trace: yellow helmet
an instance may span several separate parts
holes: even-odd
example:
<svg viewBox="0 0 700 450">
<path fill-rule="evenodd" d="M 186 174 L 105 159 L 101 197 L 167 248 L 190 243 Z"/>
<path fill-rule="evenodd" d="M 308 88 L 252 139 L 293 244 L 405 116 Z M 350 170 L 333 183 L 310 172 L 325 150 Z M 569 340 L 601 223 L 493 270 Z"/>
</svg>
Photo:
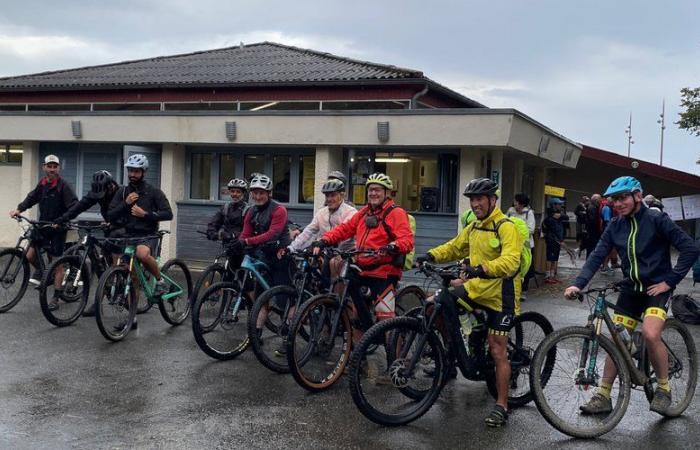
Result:
<svg viewBox="0 0 700 450">
<path fill-rule="evenodd" d="M 389 190 L 393 190 L 393 183 L 390 177 L 383 173 L 372 173 L 368 178 L 365 184 L 367 187 L 371 184 L 378 184 Z"/>
</svg>

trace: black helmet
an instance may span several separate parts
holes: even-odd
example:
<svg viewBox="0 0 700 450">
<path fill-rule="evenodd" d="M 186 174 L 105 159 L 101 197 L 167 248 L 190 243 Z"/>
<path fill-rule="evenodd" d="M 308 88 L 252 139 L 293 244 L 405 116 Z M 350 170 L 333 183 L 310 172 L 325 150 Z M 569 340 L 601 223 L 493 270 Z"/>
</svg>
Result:
<svg viewBox="0 0 700 450">
<path fill-rule="evenodd" d="M 101 199 L 104 197 L 109 186 L 115 183 L 114 179 L 109 171 L 105 170 L 101 170 L 94 173 L 92 177 L 91 189 L 87 194 L 89 198 L 96 199 Z"/>
<path fill-rule="evenodd" d="M 332 171 L 328 174 L 328 180 L 336 179 L 342 181 L 343 183 L 347 183 L 347 178 L 343 172 L 336 170 Z"/>
<path fill-rule="evenodd" d="M 472 195 L 490 195 L 497 196 L 497 192 L 499 189 L 498 184 L 492 180 L 488 178 L 478 178 L 469 182 L 465 188 L 463 195 L 468 197 Z"/>
<path fill-rule="evenodd" d="M 337 179 L 331 179 L 323 184 L 322 189 L 322 193 L 343 192 L 345 191 L 345 184 L 341 180 Z"/>
</svg>

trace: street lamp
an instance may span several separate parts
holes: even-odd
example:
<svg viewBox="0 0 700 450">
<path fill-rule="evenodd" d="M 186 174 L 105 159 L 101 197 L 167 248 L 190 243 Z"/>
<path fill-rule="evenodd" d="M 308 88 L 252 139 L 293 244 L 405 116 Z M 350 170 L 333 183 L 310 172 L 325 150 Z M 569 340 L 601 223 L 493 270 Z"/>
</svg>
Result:
<svg viewBox="0 0 700 450">
<path fill-rule="evenodd" d="M 632 138 L 632 113 L 630 112 L 629 124 L 625 131 L 628 137 L 628 158 L 630 157 L 631 151 L 631 146 L 634 142 Z"/>
<path fill-rule="evenodd" d="M 663 99 L 662 102 L 662 111 L 660 115 L 660 117 L 657 121 L 657 123 L 661 125 L 661 130 L 660 151 L 660 165 L 663 165 L 663 144 L 664 140 L 665 120 L 665 99 Z"/>
</svg>

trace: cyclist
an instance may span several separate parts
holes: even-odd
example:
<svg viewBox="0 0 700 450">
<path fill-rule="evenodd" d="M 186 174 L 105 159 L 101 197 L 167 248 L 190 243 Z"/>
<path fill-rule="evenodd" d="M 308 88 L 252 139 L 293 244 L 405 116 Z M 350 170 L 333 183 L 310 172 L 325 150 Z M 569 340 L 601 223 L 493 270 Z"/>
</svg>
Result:
<svg viewBox="0 0 700 450">
<path fill-rule="evenodd" d="M 159 227 L 159 222 L 172 220 L 173 214 L 168 200 L 162 191 L 144 180 L 149 164 L 147 157 L 141 154 L 132 154 L 127 160 L 124 167 L 127 171 L 129 183 L 118 190 L 110 204 L 107 216 L 109 222 L 123 224 L 124 228 L 111 233 L 112 237 L 144 238 L 136 241 L 136 251 L 135 255 L 147 271 L 153 275 L 157 281 L 155 287 L 154 296 L 160 296 L 168 291 L 168 283 L 161 278 L 160 269 L 155 258 L 159 242 L 158 238 L 154 237 Z"/>
<path fill-rule="evenodd" d="M 231 201 L 223 205 L 207 225 L 207 238 L 214 241 L 219 240 L 225 243 L 229 243 L 236 239 L 241 233 L 243 229 L 243 221 L 248 205 L 245 200 L 248 189 L 248 184 L 244 179 L 233 178 L 227 185 Z M 242 259 L 242 253 L 238 252 L 235 256 L 236 263 L 234 263 L 235 268 L 239 266 Z"/>
<path fill-rule="evenodd" d="M 347 220 L 324 234 L 321 239 L 311 244 L 317 248 L 337 245 L 346 240 L 354 237 L 356 250 L 373 250 L 382 252 L 379 256 L 357 256 L 356 263 L 362 270 L 358 277 L 352 278 L 349 288 L 351 298 L 358 300 L 362 298 L 361 291 L 362 287 L 369 288 L 375 301 L 375 314 L 378 321 L 395 316 L 395 301 L 394 292 L 401 278 L 405 255 L 414 249 L 414 238 L 406 211 L 398 206 L 390 197 L 390 192 L 393 188 L 393 183 L 389 176 L 382 173 L 372 173 L 366 181 L 368 204 Z M 355 306 L 362 325 L 368 327 L 372 322 L 369 310 L 362 301 L 355 301 Z"/>
<path fill-rule="evenodd" d="M 99 204 L 103 219 L 107 222 L 107 213 L 111 202 L 120 186 L 114 179 L 110 172 L 105 170 L 99 170 L 92 175 L 91 190 L 85 195 L 66 212 L 53 221 L 57 226 L 67 222 L 73 219 L 83 212 L 88 210 L 96 204 Z M 94 316 L 95 312 L 95 305 L 94 303 L 83 312 L 83 316 Z M 49 310 L 53 310 L 57 309 L 59 305 L 57 296 L 48 304 Z M 117 253 L 107 244 L 103 249 L 112 253 Z M 104 231 L 105 237 L 109 236 L 111 228 Z"/>
<path fill-rule="evenodd" d="M 506 424 L 508 417 L 507 401 L 511 371 L 506 349 L 509 333 L 514 317 L 520 313 L 520 293 L 521 289 L 520 260 L 524 239 L 515 226 L 496 205 L 498 185 L 489 178 L 477 178 L 468 183 L 463 194 L 468 197 L 476 219 L 451 240 L 428 251 L 427 255 L 416 258 L 419 264 L 428 261 L 442 263 L 469 257 L 469 265 L 465 269 L 466 280 L 455 280 L 451 288 L 451 294 L 468 302 L 479 310 L 485 311 L 487 318 L 489 349 L 495 363 L 498 398 L 495 406 L 485 420 L 488 426 L 498 427 Z"/>
<path fill-rule="evenodd" d="M 60 176 L 60 159 L 55 155 L 50 154 L 45 157 L 43 165 L 45 175 L 36 186 L 17 207 L 9 213 L 12 218 L 16 217 L 26 210 L 37 204 L 39 205 L 39 221 L 52 222 L 72 207 L 78 200 L 71 186 Z M 63 254 L 66 237 L 66 230 L 53 228 L 42 228 L 38 239 L 35 243 L 37 248 L 45 248 L 50 260 Z M 30 248 L 27 253 L 28 260 L 36 269 L 28 282 L 38 286 L 43 276 L 39 268 L 38 257 L 34 248 Z M 56 270 L 56 286 L 60 286 L 60 280 L 63 275 L 62 270 Z"/>
<path fill-rule="evenodd" d="M 649 209 L 643 202 L 643 191 L 640 182 L 632 176 L 623 176 L 612 181 L 604 195 L 612 197 L 614 206 L 619 214 L 613 218 L 573 284 L 565 290 L 565 297 L 574 298 L 587 285 L 611 250 L 616 249 L 621 257 L 623 276 L 631 282 L 622 288 L 617 301 L 618 306 L 632 315 L 638 317 L 643 315 L 642 334 L 648 349 L 649 357 L 657 377 L 657 387 L 650 407 L 651 411 L 663 414 L 671 404 L 672 399 L 668 376 L 668 354 L 661 337 L 672 291 L 688 272 L 700 253 L 694 241 L 665 214 Z M 583 414 L 600 414 L 612 411 L 611 390 L 617 373 L 616 366 L 606 359 L 602 380 L 591 400 L 580 408 Z M 622 324 L 631 331 L 638 325 L 635 319 L 616 313 L 613 317 L 614 322 Z M 675 267 L 671 265 L 670 250 L 672 244 L 680 253 Z"/>
</svg>

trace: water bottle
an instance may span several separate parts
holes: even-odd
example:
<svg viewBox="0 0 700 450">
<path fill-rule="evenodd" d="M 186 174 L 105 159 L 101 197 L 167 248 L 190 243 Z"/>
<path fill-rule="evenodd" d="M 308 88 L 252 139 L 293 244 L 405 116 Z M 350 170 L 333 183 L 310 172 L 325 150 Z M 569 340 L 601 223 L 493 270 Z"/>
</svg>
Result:
<svg viewBox="0 0 700 450">
<path fill-rule="evenodd" d="M 468 338 L 472 331 L 473 327 L 472 318 L 471 314 L 467 313 L 460 316 L 460 320 L 461 330 L 463 337 Z"/>
<path fill-rule="evenodd" d="M 627 329 L 623 325 L 619 323 L 615 325 L 615 328 L 621 338 L 629 351 L 633 354 L 636 352 L 636 347 Z"/>
</svg>

